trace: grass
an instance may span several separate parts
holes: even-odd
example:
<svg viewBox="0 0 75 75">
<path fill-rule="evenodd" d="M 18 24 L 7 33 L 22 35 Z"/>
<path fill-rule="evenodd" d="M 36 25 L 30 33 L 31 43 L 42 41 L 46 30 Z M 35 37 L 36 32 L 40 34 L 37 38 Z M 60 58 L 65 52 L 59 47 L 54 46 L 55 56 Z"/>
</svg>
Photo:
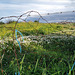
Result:
<svg viewBox="0 0 75 75">
<path fill-rule="evenodd" d="M 32 25 L 30 25 L 27 23 L 18 23 L 16 29 L 20 31 L 25 36 L 34 35 L 35 37 L 30 39 L 28 43 L 21 43 L 21 41 L 20 40 L 22 51 L 22 53 L 20 53 L 20 50 L 17 42 L 16 41 L 13 49 L 13 41 L 7 40 L 5 40 L 6 39 L 10 38 L 11 37 L 12 39 L 12 33 L 11 29 L 3 27 L 4 26 L 8 27 L 12 27 L 13 28 L 15 24 L 15 21 L 14 23 L 6 24 L 4 24 L 0 25 L 1 29 L 0 27 L 0 34 L 1 38 L 6 37 L 4 38 L 5 41 L 4 42 L 3 44 L 1 41 L 0 46 L 0 59 L 2 61 L 1 65 L 2 65 L 0 69 L 0 75 L 14 75 L 14 74 L 19 72 L 20 69 L 20 75 L 67 75 L 67 72 L 70 75 L 74 75 L 75 68 L 73 68 L 72 72 L 71 69 L 74 62 L 75 54 L 75 39 L 74 37 L 75 33 L 71 34 L 73 33 L 68 33 L 67 31 L 73 32 L 72 31 L 72 30 L 74 31 L 75 26 L 74 26 L 75 24 L 74 23 L 68 24 L 52 23 L 51 26 L 49 24 L 45 23 L 39 23 L 37 26 L 37 22 L 28 22 Z M 15 48 L 17 56 L 17 59 L 15 56 L 14 48 Z M 1 59 L 1 57 L 4 53 L 4 56 L 2 60 Z M 33 42 L 31 39 L 35 40 Z M 35 41 L 38 41 L 37 44 Z M 42 34 L 44 36 L 41 36 Z M 23 39 L 26 40 L 26 39 L 27 38 Z M 39 38 L 40 35 L 41 37 Z M 19 34 L 18 35 L 19 37 Z"/>
<path fill-rule="evenodd" d="M 37 26 L 37 22 L 33 22 L 25 23 L 21 22 L 23 23 L 18 23 L 16 27 L 16 29 L 22 32 L 24 36 L 25 35 L 36 35 L 40 34 L 47 35 L 49 33 L 50 35 L 50 33 L 62 30 L 62 26 L 60 25 L 54 24 L 53 23 L 51 27 L 49 24 L 45 23 L 39 23 Z M 11 32 L 12 33 L 11 29 L 9 28 L 2 27 L 4 26 L 8 27 L 12 27 L 12 30 L 15 25 L 15 22 L 13 23 L 8 24 L 0 25 L 0 32 L 1 32 L 0 36 L 3 36 L 7 33 L 9 36 Z"/>
</svg>

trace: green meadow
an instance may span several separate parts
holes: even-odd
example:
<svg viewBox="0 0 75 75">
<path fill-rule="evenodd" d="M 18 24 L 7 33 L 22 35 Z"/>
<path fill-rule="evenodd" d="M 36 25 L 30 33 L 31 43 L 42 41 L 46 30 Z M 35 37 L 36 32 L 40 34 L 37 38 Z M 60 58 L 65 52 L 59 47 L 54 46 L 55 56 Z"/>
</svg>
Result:
<svg viewBox="0 0 75 75">
<path fill-rule="evenodd" d="M 46 24 L 48 23 L 31 22 L 23 22 L 17 23 L 16 28 L 15 25 L 16 22 L 12 22 L 8 24 L 0 24 L 0 62 L 1 66 L 0 71 L 0 75 L 19 75 L 18 72 L 20 72 L 20 75 L 75 75 L 75 65 L 71 71 L 71 69 L 75 60 L 75 23 L 54 23 Z M 23 34 L 24 38 L 24 43 L 23 41 L 20 34 L 18 32 L 17 36 L 21 46 L 22 51 L 20 54 L 20 48 L 17 41 L 15 40 L 13 45 L 13 35 L 16 40 L 15 34 L 15 33 L 13 34 L 14 30 L 14 27 Z"/>
</svg>

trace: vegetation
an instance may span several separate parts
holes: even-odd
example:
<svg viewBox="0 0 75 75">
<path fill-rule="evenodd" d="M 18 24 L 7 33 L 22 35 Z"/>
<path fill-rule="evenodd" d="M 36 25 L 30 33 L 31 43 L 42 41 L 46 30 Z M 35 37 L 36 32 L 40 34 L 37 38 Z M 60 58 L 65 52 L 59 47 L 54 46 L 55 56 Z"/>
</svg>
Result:
<svg viewBox="0 0 75 75">
<path fill-rule="evenodd" d="M 36 20 L 35 20 L 34 22 L 40 22 Z"/>
<path fill-rule="evenodd" d="M 17 21 L 11 20 L 9 20 L 5 23 L 10 24 L 15 22 Z"/>
<path fill-rule="evenodd" d="M 8 24 L 0 25 L 0 31 L 1 41 L 3 38 L 3 40 L 0 44 L 0 56 L 1 66 L 0 75 L 14 75 L 14 74 L 19 72 L 20 70 L 20 75 L 67 75 L 67 72 L 70 75 L 74 75 L 75 68 L 71 71 L 72 66 L 74 62 L 75 52 L 75 34 L 74 32 L 75 28 L 74 23 L 66 24 L 54 23 L 50 24 L 52 25 L 45 23 L 30 22 L 26 23 L 22 22 L 17 24 L 16 29 L 20 31 L 24 36 L 31 36 L 30 38 L 24 38 L 25 43 L 24 41 L 22 44 L 22 40 L 20 40 L 22 51 L 20 54 L 20 49 L 16 40 L 13 48 L 13 41 L 10 39 L 12 39 L 13 31 L 15 24 L 15 22 L 12 23 Z M 5 28 L 8 27 L 12 27 L 12 31 L 10 28 Z M 2 60 L 1 59 L 3 55 L 4 53 L 4 56 Z M 32 39 L 32 34 L 34 36 Z M 18 37 L 20 36 L 18 33 Z M 17 58 L 16 56 L 17 54 Z M 17 51 L 14 51 L 15 50 Z"/>
<path fill-rule="evenodd" d="M 4 24 L 5 23 L 1 21 L 0 24 Z"/>
</svg>

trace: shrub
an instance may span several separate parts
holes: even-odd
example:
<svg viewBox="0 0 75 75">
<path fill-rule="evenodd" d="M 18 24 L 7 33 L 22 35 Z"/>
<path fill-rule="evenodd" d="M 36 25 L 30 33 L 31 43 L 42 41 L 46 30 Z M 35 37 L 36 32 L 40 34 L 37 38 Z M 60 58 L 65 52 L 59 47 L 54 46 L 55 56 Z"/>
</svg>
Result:
<svg viewBox="0 0 75 75">
<path fill-rule="evenodd" d="M 16 22 L 17 21 L 12 20 L 8 20 L 6 23 L 8 24 Z"/>
<path fill-rule="evenodd" d="M 4 22 L 0 22 L 0 24 L 6 24 Z"/>
<path fill-rule="evenodd" d="M 34 22 L 40 22 L 36 20 L 35 20 Z"/>
</svg>

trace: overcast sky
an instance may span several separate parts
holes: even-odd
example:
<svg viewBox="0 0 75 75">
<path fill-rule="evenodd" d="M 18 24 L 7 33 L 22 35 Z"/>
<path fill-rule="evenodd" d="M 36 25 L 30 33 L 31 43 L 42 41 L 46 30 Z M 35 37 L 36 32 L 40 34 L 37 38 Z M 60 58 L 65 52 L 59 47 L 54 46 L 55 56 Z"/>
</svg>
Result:
<svg viewBox="0 0 75 75">
<path fill-rule="evenodd" d="M 8 16 L 12 15 L 10 16 L 15 15 L 20 15 L 28 11 L 33 10 L 37 11 L 42 14 L 46 13 L 59 12 L 67 11 L 71 11 L 75 10 L 75 0 L 0 0 L 0 17 L 7 16 Z"/>
</svg>

